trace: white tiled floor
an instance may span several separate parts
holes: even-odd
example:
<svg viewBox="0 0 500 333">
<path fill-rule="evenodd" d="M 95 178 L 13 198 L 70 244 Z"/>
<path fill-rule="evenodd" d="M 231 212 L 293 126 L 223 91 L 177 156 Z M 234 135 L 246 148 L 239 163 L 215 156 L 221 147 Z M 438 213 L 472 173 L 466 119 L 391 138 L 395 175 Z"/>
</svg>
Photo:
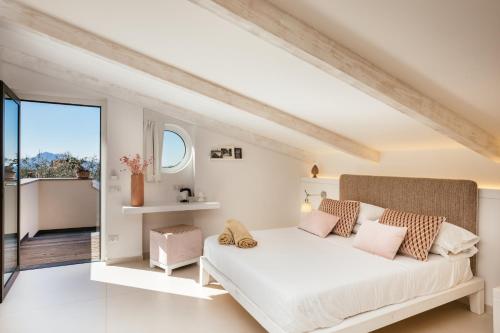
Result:
<svg viewBox="0 0 500 333">
<path fill-rule="evenodd" d="M 101 263 L 76 265 L 21 272 L 6 300 L 0 307 L 0 333 L 88 333 L 154 333 L 229 332 L 233 333 L 265 332 L 259 324 L 222 289 L 214 283 L 204 289 L 196 284 L 197 266 L 194 265 L 173 271 L 175 276 L 169 277 L 157 269 L 150 269 L 145 261 L 115 266 L 106 266 Z M 403 332 L 407 333 L 422 332 L 443 333 L 454 332 L 492 332 L 492 314 L 478 316 L 468 311 L 465 305 L 457 303 L 450 304 L 414 317 L 383 329 L 380 333 Z"/>
<path fill-rule="evenodd" d="M 112 333 L 199 332 L 206 322 L 210 322 L 208 332 L 265 332 L 224 290 L 215 285 L 203 288 L 199 286 L 193 277 L 197 276 L 197 265 L 176 270 L 174 276 L 168 277 L 161 271 L 156 269 L 150 270 L 144 262 L 118 266 L 106 266 L 101 263 L 85 264 L 27 271 L 21 272 L 4 303 L 0 305 L 0 333 L 22 333 L 35 332 L 40 333 L 79 332 Z M 228 331 L 226 325 L 237 328 Z"/>
</svg>

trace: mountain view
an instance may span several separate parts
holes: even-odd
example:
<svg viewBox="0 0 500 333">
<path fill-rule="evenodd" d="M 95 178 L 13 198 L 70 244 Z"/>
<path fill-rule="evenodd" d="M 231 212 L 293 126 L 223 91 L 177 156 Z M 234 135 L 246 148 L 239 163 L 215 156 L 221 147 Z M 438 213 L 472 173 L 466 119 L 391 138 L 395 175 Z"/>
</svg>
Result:
<svg viewBox="0 0 500 333">
<path fill-rule="evenodd" d="M 48 152 L 42 152 L 37 155 L 38 156 L 33 157 L 33 159 L 44 159 L 50 162 L 51 162 L 63 156 L 65 154 L 59 154 Z"/>
</svg>

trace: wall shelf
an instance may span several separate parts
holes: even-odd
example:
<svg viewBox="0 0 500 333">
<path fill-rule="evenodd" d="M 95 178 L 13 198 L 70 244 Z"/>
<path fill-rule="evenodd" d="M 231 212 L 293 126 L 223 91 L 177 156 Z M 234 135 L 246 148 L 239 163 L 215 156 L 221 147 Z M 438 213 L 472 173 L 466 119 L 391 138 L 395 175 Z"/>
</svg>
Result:
<svg viewBox="0 0 500 333">
<path fill-rule="evenodd" d="M 126 206 L 122 206 L 122 213 L 126 215 L 166 212 L 190 211 L 205 210 L 217 209 L 221 206 L 219 202 L 196 202 L 184 203 L 174 202 L 176 203 L 154 204 L 147 204 L 141 207 Z"/>
<path fill-rule="evenodd" d="M 339 178 L 323 178 L 319 177 L 319 178 L 306 177 L 302 177 L 301 180 L 303 182 L 308 183 L 327 184 L 338 184 L 339 182 Z"/>
</svg>

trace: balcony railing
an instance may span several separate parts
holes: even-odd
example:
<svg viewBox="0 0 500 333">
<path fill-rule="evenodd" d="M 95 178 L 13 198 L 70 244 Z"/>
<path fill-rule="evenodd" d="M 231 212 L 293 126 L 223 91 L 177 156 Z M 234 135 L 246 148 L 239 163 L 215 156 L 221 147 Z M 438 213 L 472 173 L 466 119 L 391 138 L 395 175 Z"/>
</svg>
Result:
<svg viewBox="0 0 500 333">
<path fill-rule="evenodd" d="M 21 239 L 28 234 L 31 238 L 40 230 L 46 230 L 91 227 L 97 227 L 99 224 L 99 194 L 98 185 L 95 181 L 87 179 L 86 180 L 74 178 L 30 178 L 21 180 L 21 195 L 20 233 Z"/>
</svg>

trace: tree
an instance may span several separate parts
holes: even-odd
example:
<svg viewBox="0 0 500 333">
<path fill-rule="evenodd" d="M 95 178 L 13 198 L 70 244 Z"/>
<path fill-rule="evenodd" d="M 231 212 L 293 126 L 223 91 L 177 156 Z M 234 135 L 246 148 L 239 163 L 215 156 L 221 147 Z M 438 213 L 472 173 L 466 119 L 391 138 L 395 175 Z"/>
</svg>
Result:
<svg viewBox="0 0 500 333">
<path fill-rule="evenodd" d="M 21 159 L 21 163 L 20 174 L 21 178 L 74 178 L 78 169 L 87 169 L 90 173 L 90 177 L 94 179 L 99 179 L 100 171 L 100 160 L 96 157 L 91 157 L 77 158 L 67 151 L 66 153 L 59 155 L 53 161 L 49 161 L 40 154 L 34 157 L 26 157 Z"/>
</svg>

